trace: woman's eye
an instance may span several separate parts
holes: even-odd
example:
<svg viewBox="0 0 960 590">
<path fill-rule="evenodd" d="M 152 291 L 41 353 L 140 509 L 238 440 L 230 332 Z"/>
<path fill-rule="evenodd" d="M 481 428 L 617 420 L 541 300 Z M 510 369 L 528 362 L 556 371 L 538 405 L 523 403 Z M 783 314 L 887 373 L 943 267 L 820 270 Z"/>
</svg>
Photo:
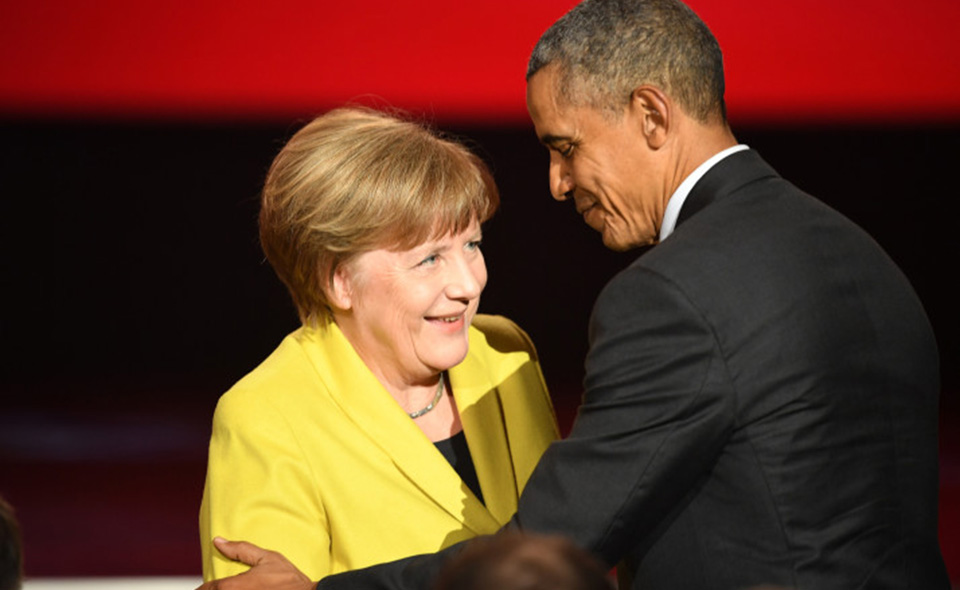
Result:
<svg viewBox="0 0 960 590">
<path fill-rule="evenodd" d="M 480 249 L 482 242 L 481 240 L 474 240 L 467 243 L 467 249 L 471 251 L 475 251 Z"/>
<path fill-rule="evenodd" d="M 435 264 L 438 259 L 438 254 L 433 254 L 423 259 L 417 266 L 429 266 Z"/>
</svg>

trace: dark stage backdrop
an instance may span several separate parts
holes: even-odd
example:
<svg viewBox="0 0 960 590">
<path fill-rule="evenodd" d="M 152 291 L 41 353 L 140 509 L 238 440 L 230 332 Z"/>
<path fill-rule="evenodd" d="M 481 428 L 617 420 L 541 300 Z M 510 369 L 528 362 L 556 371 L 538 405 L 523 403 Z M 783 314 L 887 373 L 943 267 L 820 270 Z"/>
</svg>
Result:
<svg viewBox="0 0 960 590">
<path fill-rule="evenodd" d="M 271 158 L 301 123 L 219 124 L 45 119 L 0 122 L 0 176 L 4 208 L 0 220 L 0 278 L 3 294 L 0 435 L 0 490 L 21 510 L 30 575 L 196 574 L 199 570 L 196 526 L 210 416 L 218 395 L 266 356 L 298 321 L 286 294 L 260 253 L 256 235 L 257 194 Z M 797 126 L 741 127 L 737 134 L 787 177 L 864 226 L 902 267 L 922 298 L 939 339 L 943 361 L 943 548 L 955 573 L 960 565 L 955 530 L 960 523 L 960 445 L 950 426 L 956 416 L 958 325 L 952 286 L 959 254 L 952 181 L 960 148 L 960 125 Z M 636 256 L 609 252 L 569 205 L 554 202 L 547 191 L 547 155 L 529 126 L 444 127 L 466 141 L 491 164 L 502 193 L 502 208 L 486 227 L 484 246 L 490 277 L 480 310 L 513 317 L 536 341 L 564 429 L 568 426 L 579 397 L 588 318 L 594 298 L 606 280 Z"/>
<path fill-rule="evenodd" d="M 5 211 L 0 217 L 5 310 L 3 318 L 4 381 L 36 386 L 42 382 L 154 377 L 210 380 L 217 392 L 264 357 L 296 323 L 296 314 L 258 247 L 256 225 L 258 190 L 271 159 L 299 124 L 224 125 L 46 121 L 0 123 L 3 140 L 0 165 Z M 960 150 L 960 126 L 891 126 L 767 127 L 739 129 L 739 139 L 756 149 L 785 176 L 864 226 L 903 268 L 924 301 L 944 352 L 944 384 L 956 385 L 957 316 L 950 288 L 959 253 L 951 184 Z M 553 202 L 547 190 L 547 155 L 528 126 L 504 127 L 446 128 L 466 141 L 490 163 L 502 193 L 502 208 L 486 228 L 484 248 L 491 277 L 480 310 L 512 316 L 531 333 L 540 348 L 548 380 L 565 385 L 579 381 L 590 304 L 605 281 L 636 255 L 609 253 L 569 205 Z"/>
<path fill-rule="evenodd" d="M 212 410 L 218 395 L 265 357 L 298 321 L 288 298 L 261 255 L 256 238 L 257 193 L 270 160 L 306 116 L 349 101 L 407 109 L 466 139 L 491 165 L 502 192 L 502 209 L 486 228 L 484 248 L 491 277 L 480 309 L 516 319 L 536 341 L 563 426 L 568 427 L 579 396 L 589 308 L 603 283 L 636 255 L 610 253 L 572 210 L 548 197 L 546 153 L 537 143 L 524 110 L 523 64 L 538 35 L 576 0 L 417 1 L 207 0 L 164 4 L 110 0 L 0 0 L 0 278 L 0 493 L 16 506 L 24 528 L 28 575 L 197 575 L 200 567 L 196 521 Z M 953 206 L 960 131 L 960 47 L 954 40 L 960 5 L 956 0 L 797 0 L 689 0 L 716 33 L 725 52 L 729 110 L 736 132 L 785 176 L 863 225 L 903 268 L 922 298 L 938 336 L 943 360 L 941 539 L 954 579 L 960 575 L 960 433 L 951 427 L 958 413 L 958 323 L 952 288 L 960 253 Z"/>
</svg>

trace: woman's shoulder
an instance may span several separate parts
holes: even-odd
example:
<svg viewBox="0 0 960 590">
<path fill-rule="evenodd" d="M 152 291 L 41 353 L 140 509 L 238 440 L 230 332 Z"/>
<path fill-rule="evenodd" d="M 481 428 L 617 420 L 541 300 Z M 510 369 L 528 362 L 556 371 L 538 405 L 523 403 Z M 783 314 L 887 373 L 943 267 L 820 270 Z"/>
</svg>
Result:
<svg viewBox="0 0 960 590">
<path fill-rule="evenodd" d="M 497 315 L 477 314 L 474 318 L 471 326 L 476 336 L 475 340 L 480 340 L 477 344 L 471 343 L 471 347 L 478 345 L 502 353 L 525 352 L 536 358 L 536 351 L 532 341 L 526 332 L 511 320 L 503 316 Z"/>
<path fill-rule="evenodd" d="M 298 330 L 285 337 L 273 352 L 256 367 L 236 382 L 221 396 L 217 405 L 217 414 L 225 413 L 255 416 L 264 412 L 281 411 L 288 406 L 297 407 L 304 392 L 316 391 L 316 374 L 305 352 Z"/>
</svg>

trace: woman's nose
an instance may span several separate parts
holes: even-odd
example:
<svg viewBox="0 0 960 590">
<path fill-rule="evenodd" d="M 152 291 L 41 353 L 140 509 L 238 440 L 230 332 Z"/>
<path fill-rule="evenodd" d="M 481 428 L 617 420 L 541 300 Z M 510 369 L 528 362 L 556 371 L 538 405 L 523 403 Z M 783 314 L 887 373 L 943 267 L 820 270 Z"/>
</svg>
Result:
<svg viewBox="0 0 960 590">
<path fill-rule="evenodd" d="M 453 299 L 461 299 L 468 300 L 478 298 L 486 284 L 486 269 L 483 259 L 475 260 L 469 260 L 460 257 L 451 268 L 447 291 L 449 296 Z"/>
</svg>

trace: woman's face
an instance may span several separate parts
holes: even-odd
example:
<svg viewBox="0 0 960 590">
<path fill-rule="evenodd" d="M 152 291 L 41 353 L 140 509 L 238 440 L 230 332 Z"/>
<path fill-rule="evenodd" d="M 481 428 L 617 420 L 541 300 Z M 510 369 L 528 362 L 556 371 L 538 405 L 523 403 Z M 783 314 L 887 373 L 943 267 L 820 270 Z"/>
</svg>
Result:
<svg viewBox="0 0 960 590">
<path fill-rule="evenodd" d="M 465 358 L 468 348 L 468 328 L 477 310 L 480 295 L 486 283 L 487 273 L 480 247 L 481 229 L 476 219 L 461 233 L 447 235 L 408 250 L 396 251 L 381 249 L 362 254 L 338 270 L 334 277 L 334 318 L 347 338 L 367 365 L 382 382 L 403 386 L 431 380 L 439 372 L 455 366 Z"/>
</svg>

